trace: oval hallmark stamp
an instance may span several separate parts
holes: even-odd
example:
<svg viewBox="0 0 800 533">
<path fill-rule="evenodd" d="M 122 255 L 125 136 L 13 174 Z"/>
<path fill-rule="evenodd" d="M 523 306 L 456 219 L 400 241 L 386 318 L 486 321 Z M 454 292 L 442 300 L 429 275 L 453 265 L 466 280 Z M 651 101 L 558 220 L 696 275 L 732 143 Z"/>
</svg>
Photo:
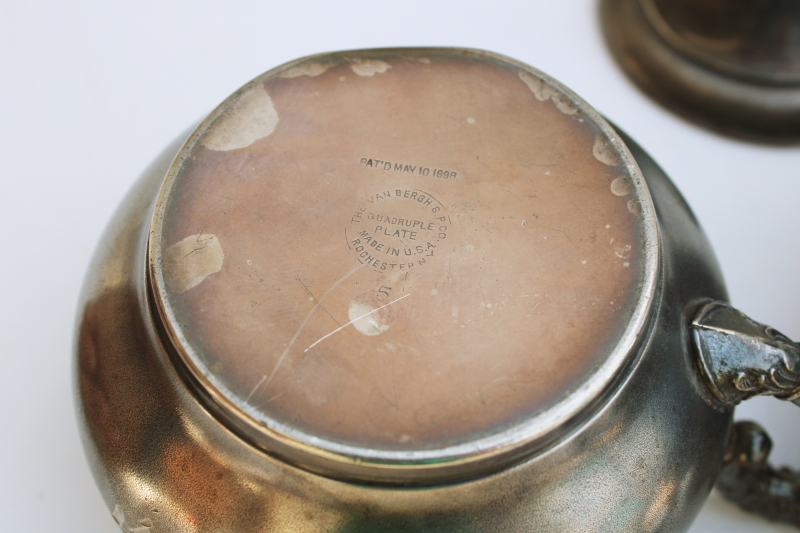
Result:
<svg viewBox="0 0 800 533">
<path fill-rule="evenodd" d="M 352 213 L 349 223 L 345 228 L 346 243 L 361 264 L 368 264 L 376 271 L 405 270 L 424 265 L 433 259 L 446 240 L 451 227 L 449 216 L 441 202 L 424 190 L 408 188 L 386 189 L 369 197 Z"/>
</svg>

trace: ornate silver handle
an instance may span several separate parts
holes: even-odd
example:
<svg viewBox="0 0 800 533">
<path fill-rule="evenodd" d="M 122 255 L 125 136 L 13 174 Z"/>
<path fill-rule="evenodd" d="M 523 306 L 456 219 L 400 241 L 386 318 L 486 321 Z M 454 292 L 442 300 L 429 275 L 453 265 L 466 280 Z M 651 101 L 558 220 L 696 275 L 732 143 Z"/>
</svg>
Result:
<svg viewBox="0 0 800 533">
<path fill-rule="evenodd" d="M 732 405 L 757 395 L 771 395 L 800 405 L 800 346 L 773 328 L 754 321 L 727 303 L 715 301 L 702 306 L 692 322 L 692 333 L 699 355 L 701 369 L 712 392 L 723 404 Z M 766 462 L 772 445 L 767 433 L 754 422 L 737 422 L 717 484 L 723 495 L 744 509 L 777 521 L 786 522 L 800 527 L 800 474 L 785 468 L 776 470 Z"/>
<path fill-rule="evenodd" d="M 771 520 L 789 523 L 800 527 L 800 475 L 787 468 L 774 469 L 766 462 L 772 445 L 768 435 L 757 423 L 746 421 L 735 423 L 733 438 L 728 448 L 723 466 L 718 478 L 716 486 L 724 496 L 745 510 L 761 515 Z"/>
</svg>

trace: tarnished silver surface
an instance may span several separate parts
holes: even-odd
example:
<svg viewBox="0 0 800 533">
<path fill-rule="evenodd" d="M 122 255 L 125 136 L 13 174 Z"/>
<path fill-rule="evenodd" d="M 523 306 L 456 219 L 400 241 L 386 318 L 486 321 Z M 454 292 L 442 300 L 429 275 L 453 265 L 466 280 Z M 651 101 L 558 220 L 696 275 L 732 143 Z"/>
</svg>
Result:
<svg viewBox="0 0 800 533">
<path fill-rule="evenodd" d="M 767 142 L 796 142 L 800 137 L 800 13 L 797 2 L 790 0 L 736 0 L 726 1 L 704 0 L 603 0 L 600 4 L 602 25 L 609 48 L 622 69 L 646 93 L 670 109 L 692 120 L 722 133 Z"/>
<path fill-rule="evenodd" d="M 800 346 L 773 328 L 756 322 L 725 302 L 710 302 L 701 308 L 692 323 L 694 339 L 697 345 L 703 370 L 711 388 L 721 401 L 731 405 L 757 395 L 773 395 L 781 399 L 796 400 L 800 394 Z"/>
<path fill-rule="evenodd" d="M 736 78 L 769 85 L 797 86 L 800 82 L 800 40 L 797 33 L 800 28 L 800 4 L 792 0 L 639 0 L 649 22 L 661 38 L 678 51 L 698 64 L 725 75 Z"/>
<path fill-rule="evenodd" d="M 684 531 L 698 512 L 721 466 L 732 410 L 717 403 L 698 374 L 687 327 L 698 307 L 709 300 L 726 299 L 720 273 L 707 241 L 677 190 L 647 155 L 626 137 L 621 136 L 638 164 L 650 190 L 660 229 L 661 274 L 648 329 L 640 331 L 641 349 L 621 377 L 615 392 L 586 420 L 548 446 L 495 473 L 464 482 L 410 489 L 396 486 L 378 487 L 325 477 L 290 465 L 237 435 L 212 414 L 211 399 L 198 396 L 173 361 L 150 300 L 145 268 L 149 218 L 158 189 L 180 143 L 168 148 L 140 180 L 114 218 L 97 253 L 83 293 L 78 328 L 78 391 L 86 453 L 107 504 L 124 531 L 212 532 L 309 531 L 317 532 L 398 531 L 506 532 L 511 531 L 615 531 L 648 532 Z"/>
<path fill-rule="evenodd" d="M 745 421 L 736 423 L 725 461 L 716 486 L 723 495 L 743 509 L 760 515 L 770 520 L 800 526 L 800 475 L 788 468 L 773 468 L 767 461 L 772 445 L 771 440 L 765 431 L 756 423 Z"/>
</svg>

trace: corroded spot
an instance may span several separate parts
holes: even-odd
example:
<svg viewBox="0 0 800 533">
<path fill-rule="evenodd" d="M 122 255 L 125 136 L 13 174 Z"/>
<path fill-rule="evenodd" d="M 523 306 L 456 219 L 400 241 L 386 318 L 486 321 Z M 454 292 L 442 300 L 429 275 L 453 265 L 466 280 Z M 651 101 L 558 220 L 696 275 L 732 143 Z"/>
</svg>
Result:
<svg viewBox="0 0 800 533">
<path fill-rule="evenodd" d="M 277 77 L 284 78 L 293 78 L 303 76 L 315 77 L 320 75 L 335 65 L 337 63 L 331 62 L 304 63 L 288 69 L 281 72 Z"/>
<path fill-rule="evenodd" d="M 244 148 L 252 144 L 259 139 L 269 136 L 278 124 L 279 118 L 270 97 L 262 85 L 258 84 L 241 96 L 238 100 L 231 104 L 222 116 L 218 118 L 204 136 L 202 142 L 205 147 L 217 151 L 225 151 Z"/>
<path fill-rule="evenodd" d="M 187 237 L 171 246 L 164 251 L 162 257 L 163 273 L 167 290 L 172 293 L 182 293 L 200 284 L 205 278 L 221 269 L 224 258 L 224 254 L 217 238 L 211 234 L 198 234 Z"/>
<path fill-rule="evenodd" d="M 386 62 L 379 60 L 356 60 L 351 65 L 353 72 L 360 76 L 373 76 L 377 73 L 383 73 L 392 67 Z"/>
<path fill-rule="evenodd" d="M 555 105 L 557 109 L 564 113 L 568 115 L 572 115 L 576 114 L 578 110 L 575 106 L 565 95 L 559 93 L 551 96 L 551 99 Z"/>
<path fill-rule="evenodd" d="M 520 70 L 518 73 L 519 78 L 525 83 L 534 94 L 538 100 L 545 101 L 556 92 L 551 86 L 545 83 L 539 78 L 534 76 L 527 72 Z"/>
<path fill-rule="evenodd" d="M 384 333 L 390 326 L 395 319 L 391 306 L 384 303 L 378 300 L 379 293 L 370 290 L 369 292 L 358 295 L 350 302 L 348 309 L 348 316 L 355 328 L 361 333 L 368 336 L 375 336 Z"/>
<path fill-rule="evenodd" d="M 576 114 L 578 110 L 572 102 L 564 95 L 559 92 L 554 88 L 541 79 L 527 72 L 520 70 L 518 73 L 519 78 L 526 84 L 536 97 L 540 101 L 552 100 L 557 109 L 568 115 Z"/>
<path fill-rule="evenodd" d="M 115 506 L 112 512 L 112 516 L 119 525 L 123 525 L 125 521 L 125 516 L 123 511 L 119 505 L 115 503 Z"/>
<path fill-rule="evenodd" d="M 631 245 L 619 245 L 614 248 L 614 252 L 616 256 L 622 259 L 626 259 L 630 257 L 632 249 Z"/>
<path fill-rule="evenodd" d="M 630 179 L 626 176 L 621 176 L 612 181 L 611 185 L 611 189 L 612 193 L 618 196 L 625 196 L 629 194 L 633 191 L 633 187 Z"/>
<path fill-rule="evenodd" d="M 628 211 L 632 214 L 636 216 L 640 216 L 642 212 L 641 205 L 634 199 L 630 199 L 627 204 Z"/>
<path fill-rule="evenodd" d="M 127 520 L 123 511 L 117 503 L 115 506 L 112 512 L 112 516 L 120 527 L 124 533 L 149 533 L 152 526 L 152 521 L 148 519 L 141 520 L 137 526 L 132 526 L 128 520 Z"/>
<path fill-rule="evenodd" d="M 609 166 L 618 166 L 620 162 L 619 158 L 614 149 L 609 143 L 606 137 L 601 134 L 596 134 L 595 141 L 593 147 L 593 154 L 596 159 Z"/>
</svg>

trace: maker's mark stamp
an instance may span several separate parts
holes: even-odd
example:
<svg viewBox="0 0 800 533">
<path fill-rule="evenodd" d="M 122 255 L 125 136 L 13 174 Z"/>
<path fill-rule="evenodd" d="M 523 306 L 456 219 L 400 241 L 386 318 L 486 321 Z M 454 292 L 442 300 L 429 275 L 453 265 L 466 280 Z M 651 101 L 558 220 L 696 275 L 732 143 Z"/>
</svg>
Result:
<svg viewBox="0 0 800 533">
<path fill-rule="evenodd" d="M 350 220 L 345 229 L 347 244 L 362 264 L 368 264 L 375 270 L 381 271 L 396 270 L 408 270 L 416 266 L 424 265 L 433 259 L 444 244 L 451 228 L 451 223 L 443 205 L 434 197 L 421 189 L 395 188 L 378 192 L 365 199 L 351 214 Z"/>
</svg>

